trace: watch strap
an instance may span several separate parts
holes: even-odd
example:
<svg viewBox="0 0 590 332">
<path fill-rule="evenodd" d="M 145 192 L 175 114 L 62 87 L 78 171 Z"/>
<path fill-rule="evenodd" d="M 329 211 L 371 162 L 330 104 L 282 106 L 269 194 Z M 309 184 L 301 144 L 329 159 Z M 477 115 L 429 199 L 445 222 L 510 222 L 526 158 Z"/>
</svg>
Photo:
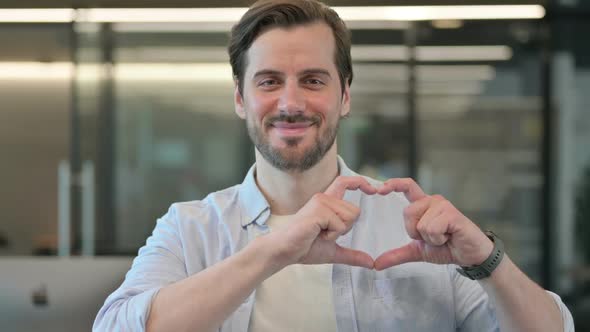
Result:
<svg viewBox="0 0 590 332">
<path fill-rule="evenodd" d="M 468 267 L 462 266 L 456 270 L 460 273 L 460 274 L 472 280 L 478 280 L 489 277 L 501 262 L 504 255 L 504 244 L 502 240 L 494 233 L 490 231 L 485 231 L 486 236 L 494 243 L 494 246 L 491 254 L 482 264 L 475 266 Z"/>
</svg>

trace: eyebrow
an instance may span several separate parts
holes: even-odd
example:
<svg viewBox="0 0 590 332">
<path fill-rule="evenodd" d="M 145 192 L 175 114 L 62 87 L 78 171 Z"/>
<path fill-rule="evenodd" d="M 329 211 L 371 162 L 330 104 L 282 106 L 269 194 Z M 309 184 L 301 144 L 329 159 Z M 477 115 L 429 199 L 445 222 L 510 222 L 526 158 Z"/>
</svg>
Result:
<svg viewBox="0 0 590 332">
<path fill-rule="evenodd" d="M 324 75 L 330 78 L 331 78 L 329 71 L 319 68 L 309 68 L 311 69 L 306 69 L 298 73 L 298 76 L 306 76 L 316 74 Z M 256 78 L 262 76 L 271 75 L 280 76 L 284 76 L 284 73 L 281 72 L 277 70 L 269 69 L 264 69 L 259 71 L 254 74 L 253 78 Z"/>
<path fill-rule="evenodd" d="M 253 78 L 256 78 L 260 76 L 264 76 L 271 75 L 279 76 L 283 75 L 280 71 L 269 69 L 264 69 L 259 71 L 254 74 Z"/>
<path fill-rule="evenodd" d="M 301 75 L 299 76 L 304 76 L 316 74 L 324 75 L 330 78 L 331 78 L 331 76 L 329 72 L 327 70 L 319 68 L 310 68 L 312 69 L 307 69 L 299 73 Z"/>
</svg>

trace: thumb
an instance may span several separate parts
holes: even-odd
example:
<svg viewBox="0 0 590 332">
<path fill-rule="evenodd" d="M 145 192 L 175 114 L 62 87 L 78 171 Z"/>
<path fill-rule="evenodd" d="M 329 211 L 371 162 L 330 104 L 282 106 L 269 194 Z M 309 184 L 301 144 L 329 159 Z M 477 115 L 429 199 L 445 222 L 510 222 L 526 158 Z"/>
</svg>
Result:
<svg viewBox="0 0 590 332">
<path fill-rule="evenodd" d="M 390 267 L 410 262 L 414 262 L 423 261 L 422 248 L 419 241 L 415 240 L 404 246 L 394 249 L 388 251 L 382 254 L 375 260 L 374 267 L 376 270 L 380 271 Z"/>
<path fill-rule="evenodd" d="M 339 264 L 347 264 L 347 265 L 363 267 L 370 269 L 373 269 L 374 261 L 372 257 L 366 253 L 362 251 L 342 247 L 335 243 L 335 251 L 332 263 Z"/>
</svg>

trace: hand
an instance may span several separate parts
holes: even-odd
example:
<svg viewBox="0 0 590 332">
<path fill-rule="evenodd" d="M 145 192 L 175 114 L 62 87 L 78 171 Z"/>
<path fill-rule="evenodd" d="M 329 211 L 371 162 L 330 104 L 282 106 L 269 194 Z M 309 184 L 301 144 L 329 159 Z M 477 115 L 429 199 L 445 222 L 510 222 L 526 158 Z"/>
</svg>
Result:
<svg viewBox="0 0 590 332">
<path fill-rule="evenodd" d="M 350 230 L 360 213 L 360 208 L 342 199 L 346 190 L 361 190 L 365 193 L 371 195 L 376 193 L 377 189 L 372 186 L 361 176 L 349 177 L 341 176 L 336 178 L 325 192 L 315 194 L 294 216 L 295 220 L 286 228 L 274 234 L 280 249 L 281 255 L 288 264 L 298 263 L 311 264 L 338 263 L 364 267 L 372 269 L 374 261 L 367 253 L 360 251 L 342 247 L 335 243 L 336 239 Z"/>
<path fill-rule="evenodd" d="M 374 266 L 376 270 L 381 270 L 404 263 L 421 261 L 439 264 L 457 264 L 463 266 L 480 265 L 490 255 L 493 249 L 493 244 L 481 230 L 478 226 L 466 217 L 441 195 L 426 195 L 418 185 L 410 178 L 402 179 L 397 178 L 388 180 L 377 192 L 382 195 L 386 195 L 392 192 L 403 192 L 411 204 L 404 209 L 405 228 L 413 241 L 406 245 L 386 252 L 379 256 L 375 261 Z"/>
</svg>

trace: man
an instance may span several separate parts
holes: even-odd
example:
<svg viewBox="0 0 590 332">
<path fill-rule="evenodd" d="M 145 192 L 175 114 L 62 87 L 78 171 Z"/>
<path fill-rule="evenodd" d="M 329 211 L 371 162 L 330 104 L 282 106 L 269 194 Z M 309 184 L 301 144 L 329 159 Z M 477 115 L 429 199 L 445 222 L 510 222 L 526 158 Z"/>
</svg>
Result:
<svg viewBox="0 0 590 332">
<path fill-rule="evenodd" d="M 336 136 L 339 120 L 350 112 L 350 85 L 352 78 L 349 35 L 342 21 L 326 6 L 312 0 L 258 1 L 232 30 L 229 52 L 235 79 L 235 107 L 237 115 L 245 120 L 249 134 L 256 147 L 256 162 L 242 184 L 211 194 L 202 201 L 174 204 L 158 224 L 135 260 L 123 284 L 107 299 L 96 320 L 94 329 L 109 331 L 367 331 L 549 331 L 574 330 L 571 316 L 557 295 L 543 290 L 527 278 L 503 253 L 500 240 L 492 234 L 487 235 L 443 197 L 426 195 L 412 179 L 392 179 L 382 183 L 354 174 L 337 155 Z M 457 265 L 466 267 L 463 272 L 479 280 L 471 280 L 457 272 Z M 481 267 L 482 263 L 492 273 L 488 277 Z"/>
</svg>

